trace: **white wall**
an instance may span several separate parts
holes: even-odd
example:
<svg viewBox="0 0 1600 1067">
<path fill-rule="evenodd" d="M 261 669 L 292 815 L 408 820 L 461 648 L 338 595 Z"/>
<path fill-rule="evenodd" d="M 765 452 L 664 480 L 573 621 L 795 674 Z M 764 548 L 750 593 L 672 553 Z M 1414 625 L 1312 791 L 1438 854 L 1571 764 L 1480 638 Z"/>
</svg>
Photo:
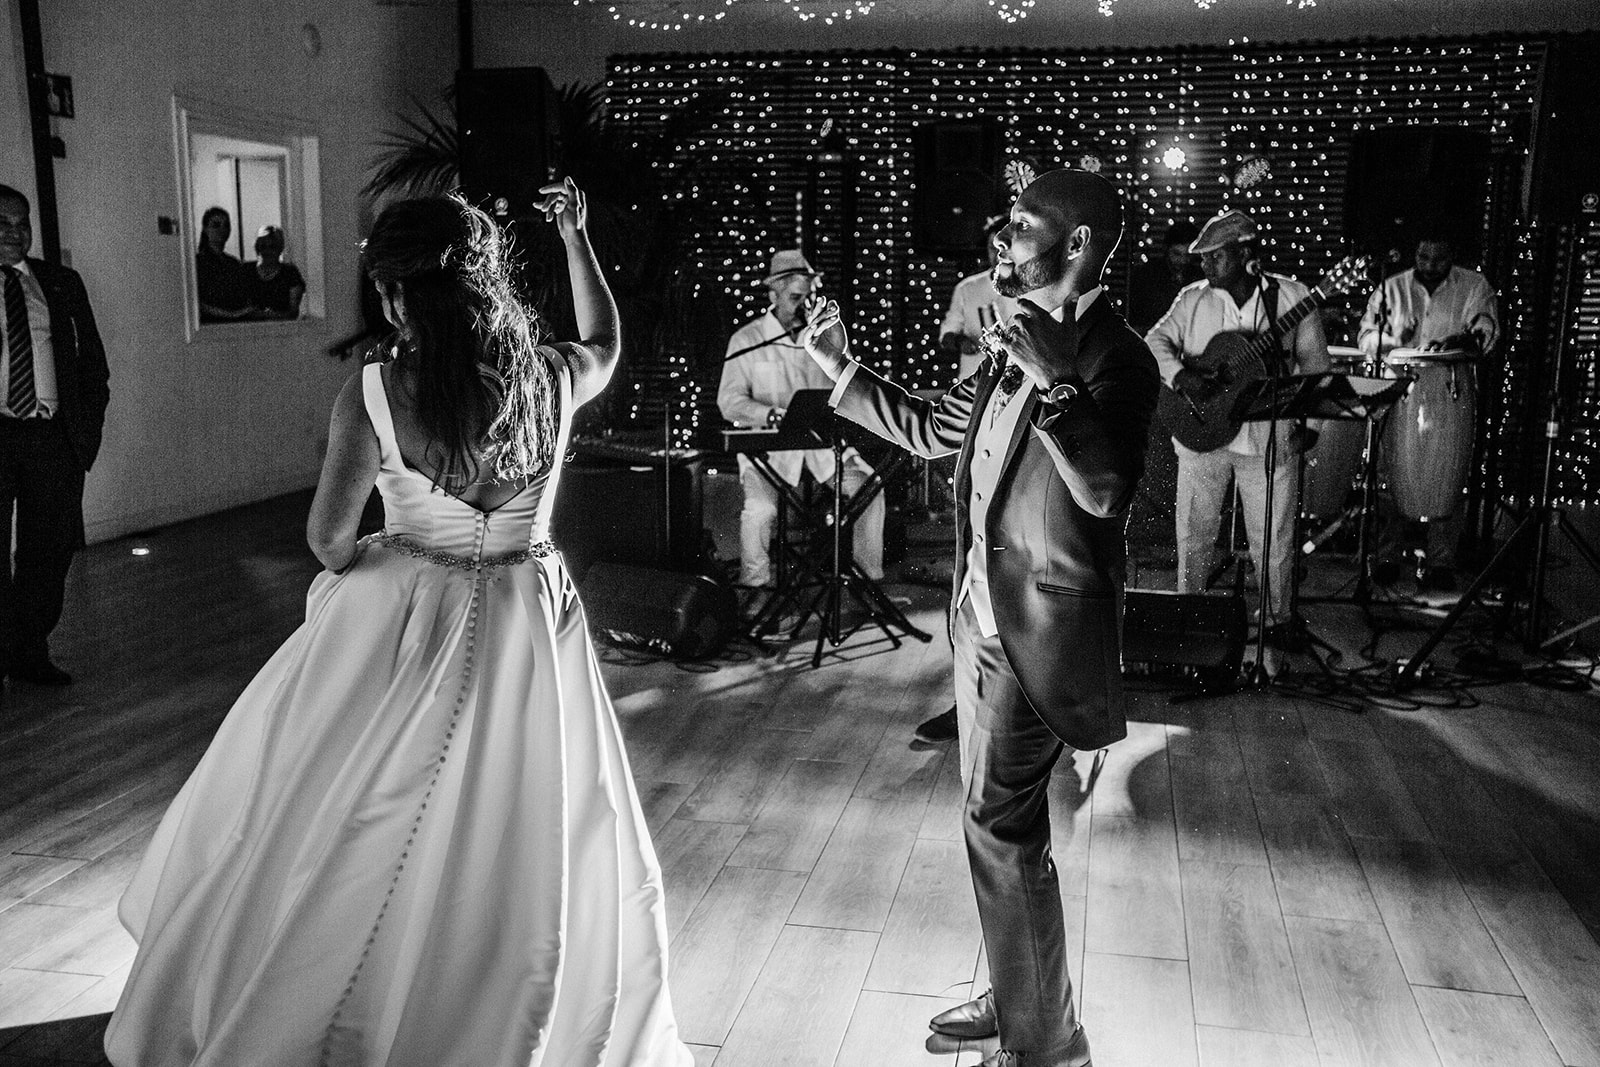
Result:
<svg viewBox="0 0 1600 1067">
<path fill-rule="evenodd" d="M 73 78 L 77 118 L 55 121 L 68 155 L 55 164 L 63 245 L 86 282 L 109 355 L 112 397 L 103 451 L 86 484 L 85 515 L 90 539 L 99 541 L 315 484 L 332 398 L 354 368 L 324 354 L 326 345 L 356 329 L 359 192 L 375 141 L 413 92 L 428 99 L 452 79 L 456 60 L 452 5 L 394 6 L 365 2 L 321 4 L 303 0 L 55 0 L 41 6 L 46 67 Z M 327 318 L 323 323 L 273 326 L 185 343 L 182 264 L 194 250 L 158 232 L 158 217 L 180 215 L 173 138 L 173 92 L 314 125 L 321 140 L 321 182 L 328 285 Z M 6 0 L 0 55 L 10 60 L 0 90 L 0 142 L 27 145 L 15 0 Z M 0 179 L 32 192 L 31 160 L 0 152 Z M 323 50 L 312 57 L 302 45 L 302 25 L 316 23 Z"/>
<path fill-rule="evenodd" d="M 614 53 L 780 51 L 899 48 L 1079 48 L 1221 43 L 1242 38 L 1258 41 L 1326 40 L 1369 37 L 1551 31 L 1600 28 L 1600 3 L 1595 0 L 1318 0 L 1314 7 L 1300 8 L 1297 0 L 1219 0 L 1203 11 L 1194 0 L 1114 0 L 1112 17 L 1099 15 L 1097 0 L 1039 0 L 1028 17 L 1014 24 L 1004 23 L 986 0 L 880 0 L 871 14 L 829 27 L 816 20 L 801 24 L 779 0 L 742 0 L 717 22 L 672 33 L 637 29 L 612 20 L 595 0 L 583 0 L 585 8 L 537 3 L 481 5 L 473 36 L 479 66 L 542 65 L 556 83 L 603 80 L 605 57 Z M 804 0 L 805 10 L 846 8 L 846 0 Z M 710 0 L 687 0 L 686 9 L 709 12 L 723 6 Z M 622 3 L 621 11 L 645 13 L 668 5 Z"/>
</svg>

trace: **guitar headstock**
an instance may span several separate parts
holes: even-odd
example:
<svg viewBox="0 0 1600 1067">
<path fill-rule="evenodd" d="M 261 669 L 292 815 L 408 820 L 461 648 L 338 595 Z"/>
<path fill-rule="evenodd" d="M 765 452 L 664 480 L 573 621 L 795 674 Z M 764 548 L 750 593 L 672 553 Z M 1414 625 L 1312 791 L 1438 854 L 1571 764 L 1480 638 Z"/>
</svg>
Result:
<svg viewBox="0 0 1600 1067">
<path fill-rule="evenodd" d="M 1359 256 L 1348 256 L 1339 261 L 1322 279 L 1317 287 L 1324 295 L 1329 296 L 1346 291 L 1369 275 L 1371 267 L 1371 257 L 1364 255 Z"/>
</svg>

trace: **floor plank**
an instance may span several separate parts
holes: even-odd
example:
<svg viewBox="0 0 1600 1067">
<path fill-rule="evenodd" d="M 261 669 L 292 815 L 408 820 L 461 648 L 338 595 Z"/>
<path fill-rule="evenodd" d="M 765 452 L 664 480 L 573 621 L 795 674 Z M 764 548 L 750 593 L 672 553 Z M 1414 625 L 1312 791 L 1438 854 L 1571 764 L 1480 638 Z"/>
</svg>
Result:
<svg viewBox="0 0 1600 1067">
<path fill-rule="evenodd" d="M 1182 864 L 1183 902 L 1197 1024 L 1307 1036 L 1311 1035 L 1270 871 L 1251 864 L 1215 864 L 1195 862 Z"/>
<path fill-rule="evenodd" d="M 1101 817 L 1097 811 L 1092 821 L 1091 866 L 1087 898 L 1086 943 L 1087 952 L 1180 959 L 1188 958 L 1175 832 L 1170 819 L 1160 821 L 1120 817 Z"/>
<path fill-rule="evenodd" d="M 806 877 L 794 872 L 738 867 L 725 867 L 674 941 L 670 982 L 681 1035 L 685 1041 L 698 1044 L 721 1045 L 776 942 Z"/>
<path fill-rule="evenodd" d="M 1418 986 L 1414 992 L 1444 1067 L 1502 1067 L 1511 1063 L 1521 1067 L 1561 1067 L 1562 1062 L 1528 1003 L 1523 998 Z"/>
<path fill-rule="evenodd" d="M 1316 1044 L 1324 1063 L 1397 1067 L 1437 1067 L 1438 1059 L 1394 950 L 1381 925 L 1292 916 L 1285 920 Z"/>
<path fill-rule="evenodd" d="M 840 763 L 809 759 L 794 759 L 727 862 L 733 865 L 809 872 L 815 866 L 832 833 L 865 766 L 864 763 Z"/>
<path fill-rule="evenodd" d="M 789 919 L 793 924 L 881 932 L 884 928 L 914 846 L 924 804 L 867 799 L 858 796 L 849 800 Z"/>
<path fill-rule="evenodd" d="M 722 1047 L 717 1063 L 724 1067 L 831 1067 L 840 1049 L 878 939 L 874 933 L 790 926 L 784 929 Z"/>
<path fill-rule="evenodd" d="M 864 988 L 883 992 L 964 997 L 972 980 L 981 934 L 964 847 L 953 842 L 917 840 L 889 913 Z"/>
<path fill-rule="evenodd" d="M 928 1019 L 962 1002 L 956 999 L 863 990 L 860 995 L 836 1060 L 837 1067 L 948 1067 L 955 1062 L 953 1052 L 936 1058 L 930 1055 Z"/>
<path fill-rule="evenodd" d="M 1198 1057 L 1188 965 L 1182 961 L 1090 952 L 1085 956 L 1082 1021 L 1087 1030 L 1096 1067 L 1148 1067 L 1157 1063 L 1167 1067 L 1195 1067 Z"/>
<path fill-rule="evenodd" d="M 1273 1033 L 1228 1029 L 1201 1025 L 1197 1027 L 1199 1067 L 1319 1067 L 1315 1043 L 1311 1038 Z"/>
<path fill-rule="evenodd" d="M 1411 984 L 1520 996 L 1521 992 L 1468 896 L 1441 852 L 1431 843 L 1386 840 L 1358 837 L 1352 839 L 1390 937 Z"/>
</svg>

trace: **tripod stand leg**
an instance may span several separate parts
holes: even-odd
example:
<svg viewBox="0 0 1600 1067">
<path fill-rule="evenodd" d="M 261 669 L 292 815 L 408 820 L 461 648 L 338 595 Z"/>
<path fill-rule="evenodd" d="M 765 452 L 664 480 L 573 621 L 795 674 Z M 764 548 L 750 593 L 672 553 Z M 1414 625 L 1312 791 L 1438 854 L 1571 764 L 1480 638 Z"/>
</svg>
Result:
<svg viewBox="0 0 1600 1067">
<path fill-rule="evenodd" d="M 1395 681 L 1397 688 L 1405 688 L 1415 681 L 1422 666 L 1456 623 L 1474 604 L 1491 575 L 1524 536 L 1542 526 L 1541 513 L 1538 509 L 1531 509 L 1465 591 L 1461 598 L 1397 675 Z"/>
</svg>

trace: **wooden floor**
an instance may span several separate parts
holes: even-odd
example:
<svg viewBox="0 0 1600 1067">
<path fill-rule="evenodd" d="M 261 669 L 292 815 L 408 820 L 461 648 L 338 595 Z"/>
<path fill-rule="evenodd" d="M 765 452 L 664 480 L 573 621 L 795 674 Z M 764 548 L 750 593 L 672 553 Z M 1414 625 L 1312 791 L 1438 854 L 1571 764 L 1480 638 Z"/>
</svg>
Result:
<svg viewBox="0 0 1600 1067">
<path fill-rule="evenodd" d="M 1135 692 L 1129 738 L 1112 748 L 1091 788 L 1092 752 L 1059 769 L 1051 796 L 1073 975 L 1099 1067 L 1600 1066 L 1600 741 L 1597 695 L 1515 683 L 1473 690 L 1477 704 L 1428 693 L 1356 714 L 1276 692 L 1172 705 L 1159 687 Z M 703 1066 L 971 1067 L 986 1050 L 930 1042 L 926 1018 L 981 991 L 985 964 L 962 843 L 955 753 L 911 743 L 912 726 L 950 703 L 949 651 L 942 641 L 891 648 L 860 636 L 812 671 L 808 643 L 771 659 L 738 654 L 707 670 L 616 659 L 606 666 L 667 880 L 673 990 L 681 1031 Z M 115 902 L 157 820 L 242 686 L 298 621 L 313 566 L 301 543 L 302 496 L 91 549 L 75 566 L 57 657 L 81 679 L 65 691 L 12 685 L 0 716 L 0 1066 L 101 1062 L 97 1044 L 135 951 L 114 917 Z M 936 633 L 942 625 L 939 591 L 903 585 L 915 621 Z M 1354 627 L 1330 606 L 1315 616 L 1332 629 Z"/>
</svg>

